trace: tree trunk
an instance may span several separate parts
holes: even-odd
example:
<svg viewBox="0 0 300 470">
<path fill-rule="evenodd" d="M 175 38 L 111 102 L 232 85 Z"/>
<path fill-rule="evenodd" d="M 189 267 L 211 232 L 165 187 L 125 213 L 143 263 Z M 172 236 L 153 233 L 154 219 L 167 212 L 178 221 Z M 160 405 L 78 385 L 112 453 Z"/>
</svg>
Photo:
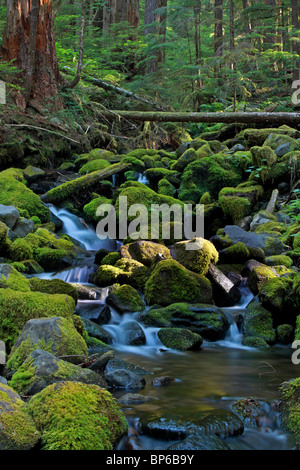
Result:
<svg viewBox="0 0 300 470">
<path fill-rule="evenodd" d="M 264 34 L 264 42 L 266 49 L 274 48 L 274 46 L 276 42 L 276 0 L 264 0 L 265 5 L 269 7 L 269 14 L 267 15 L 266 26 L 267 30 Z"/>
<path fill-rule="evenodd" d="M 249 15 L 246 11 L 246 13 L 244 13 L 245 23 L 245 33 L 246 35 L 250 34 L 252 27 Z M 244 11 L 249 8 L 249 0 L 243 0 L 243 11 Z"/>
<path fill-rule="evenodd" d="M 60 78 L 55 46 L 53 17 L 52 10 L 52 0 L 7 0 L 7 11 L 5 32 L 3 37 L 2 54 L 3 58 L 8 61 L 14 60 L 16 65 L 25 72 L 26 99 L 47 101 L 56 97 L 55 104 L 56 108 L 62 108 L 62 102 L 57 96 Z"/>
<path fill-rule="evenodd" d="M 201 89 L 202 87 L 201 72 L 200 67 L 202 64 L 202 38 L 201 34 L 202 12 L 202 0 L 198 0 L 196 5 L 195 5 L 193 9 L 194 13 L 194 20 L 195 28 L 194 41 L 195 45 L 196 63 L 199 67 L 197 73 L 198 75 L 197 80 L 198 88 Z"/>
<path fill-rule="evenodd" d="M 154 43 L 155 47 L 155 52 L 151 51 L 151 60 L 149 60 L 146 69 L 146 73 L 155 73 L 158 68 L 158 64 L 164 62 L 165 54 L 163 48 L 157 47 L 157 46 L 165 44 L 166 34 L 167 6 L 167 0 L 146 0 L 145 7 L 144 33 L 148 38 L 150 42 Z"/>
<path fill-rule="evenodd" d="M 292 0 L 292 22 L 293 28 L 295 31 L 294 36 L 298 35 L 298 33 L 296 33 L 296 30 L 299 30 L 300 25 L 299 20 L 299 7 L 298 0 Z M 297 41 L 292 41 L 292 51 L 296 53 L 297 56 L 296 61 L 293 72 L 293 81 L 295 81 L 299 79 L 299 57 L 300 49 L 299 42 Z"/>
<path fill-rule="evenodd" d="M 214 53 L 215 57 L 219 57 L 223 55 L 223 0 L 215 0 L 215 19 L 214 42 Z M 217 77 L 219 72 L 220 68 L 219 66 L 215 66 L 215 77 Z"/>
<path fill-rule="evenodd" d="M 271 124 L 278 125 L 290 125 L 294 127 L 300 124 L 300 113 L 280 112 L 250 112 L 222 113 L 218 112 L 214 113 L 205 113 L 163 112 L 159 112 L 127 111 L 111 110 L 113 111 L 104 111 L 101 113 L 106 119 L 111 120 L 122 118 L 133 121 L 142 122 L 148 121 L 151 122 L 190 122 L 199 123 L 203 122 L 208 123 L 244 123 L 249 124 L 260 123 L 264 123 L 266 126 Z"/>
</svg>

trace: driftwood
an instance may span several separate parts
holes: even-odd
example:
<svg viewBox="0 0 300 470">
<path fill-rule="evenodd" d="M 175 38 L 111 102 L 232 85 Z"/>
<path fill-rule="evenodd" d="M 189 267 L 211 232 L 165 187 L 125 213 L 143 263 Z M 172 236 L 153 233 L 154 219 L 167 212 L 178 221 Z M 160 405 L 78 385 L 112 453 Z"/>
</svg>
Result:
<svg viewBox="0 0 300 470">
<path fill-rule="evenodd" d="M 127 163 L 119 163 L 109 166 L 109 167 L 99 171 L 96 171 L 73 180 L 67 182 L 62 184 L 57 187 L 52 189 L 45 194 L 41 198 L 43 202 L 56 204 L 64 201 L 72 197 L 79 195 L 86 194 L 88 190 L 92 188 L 99 183 L 99 181 L 103 180 L 116 174 L 131 168 L 131 164 Z"/>
<path fill-rule="evenodd" d="M 278 189 L 274 189 L 276 190 L 273 190 L 271 197 L 267 206 L 266 211 L 272 213 L 274 212 L 277 200 L 279 193 Z"/>
<path fill-rule="evenodd" d="M 219 112 L 215 113 L 179 112 L 167 112 L 135 111 L 127 111 L 111 110 L 113 111 L 102 112 L 103 116 L 109 120 L 114 120 L 120 117 L 130 121 L 143 122 L 149 121 L 162 122 L 177 122 L 198 123 L 202 122 L 209 123 L 244 123 L 249 124 L 258 123 L 283 125 L 286 124 L 296 126 L 300 124 L 300 113 L 278 112 L 271 113 L 265 112 Z"/>
</svg>

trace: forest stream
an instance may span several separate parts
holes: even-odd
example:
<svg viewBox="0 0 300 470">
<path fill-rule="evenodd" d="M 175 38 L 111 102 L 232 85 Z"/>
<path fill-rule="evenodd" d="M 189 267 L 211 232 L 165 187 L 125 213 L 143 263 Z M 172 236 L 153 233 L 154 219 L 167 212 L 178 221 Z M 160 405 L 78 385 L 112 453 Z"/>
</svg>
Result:
<svg viewBox="0 0 300 470">
<path fill-rule="evenodd" d="M 233 403 L 240 399 L 251 397 L 260 402 L 263 410 L 254 425 L 245 426 L 244 432 L 236 437 L 228 437 L 225 442 L 231 450 L 292 450 L 295 445 L 293 438 L 281 428 L 277 403 L 280 398 L 278 390 L 280 383 L 294 376 L 296 371 L 291 359 L 291 350 L 289 346 L 275 345 L 268 352 L 242 345 L 241 334 L 237 321 L 254 296 L 248 287 L 240 287 L 241 299 L 236 306 L 223 309 L 229 321 L 230 325 L 224 340 L 212 342 L 205 341 L 200 351 L 177 351 L 164 347 L 156 335 L 159 328 L 147 327 L 139 322 L 146 338 L 146 345 L 130 346 L 124 343 L 124 324 L 130 320 L 138 320 L 138 314 L 120 314 L 111 306 L 111 321 L 102 327 L 111 334 L 116 358 L 126 361 L 144 370 L 146 385 L 139 393 L 153 399 L 148 403 L 121 405 L 129 425 L 129 433 L 119 444 L 118 449 L 166 450 L 179 439 L 163 439 L 158 436 L 154 437 L 141 433 L 139 423 L 142 418 L 153 417 L 188 420 L 197 416 L 202 417 L 218 409 L 230 410 Z M 93 288 L 97 287 L 89 283 L 89 277 L 93 270 L 95 251 L 104 248 L 114 251 L 122 243 L 109 240 L 100 242 L 93 228 L 89 227 L 79 218 L 65 209 L 59 209 L 50 205 L 51 212 L 63 221 L 61 232 L 73 237 L 86 249 L 86 255 L 79 260 L 76 266 L 57 273 L 44 273 L 35 276 L 44 279 L 60 279 L 66 282 L 82 284 Z M 79 300 L 76 311 L 83 319 L 88 314 L 90 319 L 93 311 L 97 314 L 99 307 L 105 304 L 108 289 L 103 289 L 104 293 L 99 300 Z M 155 376 L 175 378 L 174 382 L 167 386 L 156 387 L 151 384 Z M 115 389 L 110 391 L 118 400 L 130 390 Z"/>
</svg>

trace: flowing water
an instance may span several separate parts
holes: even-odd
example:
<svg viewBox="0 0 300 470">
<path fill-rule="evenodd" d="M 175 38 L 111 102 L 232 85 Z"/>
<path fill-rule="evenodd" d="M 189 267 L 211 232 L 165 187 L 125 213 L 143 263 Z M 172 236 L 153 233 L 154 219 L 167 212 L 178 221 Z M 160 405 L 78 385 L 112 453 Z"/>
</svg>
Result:
<svg viewBox="0 0 300 470">
<path fill-rule="evenodd" d="M 293 439 L 280 428 L 279 415 L 274 405 L 279 398 L 278 386 L 285 380 L 298 376 L 299 372 L 291 360 L 291 348 L 277 345 L 266 351 L 242 346 L 242 335 L 237 323 L 253 296 L 248 287 L 241 287 L 241 299 L 238 305 L 223 309 L 230 323 L 230 327 L 224 340 L 211 343 L 204 342 L 200 351 L 190 352 L 181 352 L 168 349 L 163 346 L 157 336 L 158 328 L 148 328 L 138 323 L 145 333 L 146 343 L 142 346 L 129 346 L 124 343 L 124 325 L 130 320 L 138 321 L 138 314 L 120 314 L 111 308 L 111 322 L 103 327 L 112 335 L 116 357 L 128 361 L 149 371 L 145 376 L 147 386 L 137 393 L 154 398 L 151 402 L 133 406 L 124 406 L 123 409 L 131 428 L 136 428 L 139 419 L 145 416 L 170 416 L 190 419 L 218 408 L 229 409 L 236 399 L 250 397 L 264 401 L 265 415 L 257 427 L 246 428 L 242 436 L 225 439 L 231 449 L 264 450 L 285 450 L 294 448 Z M 90 255 L 84 258 L 74 267 L 59 273 L 46 273 L 38 276 L 49 279 L 58 278 L 70 282 L 78 282 L 88 284 L 90 274 L 93 270 L 94 250 L 104 247 L 116 251 L 117 244 L 111 241 L 105 242 L 99 240 L 93 230 L 77 217 L 65 210 L 51 207 L 52 212 L 64 222 L 62 231 L 81 242 L 86 249 L 91 251 Z M 90 318 L 97 315 L 97 311 L 101 305 L 105 304 L 108 288 L 95 299 L 88 301 L 78 301 L 77 311 L 84 317 L 88 311 Z M 141 435 L 136 438 L 139 448 L 153 450 L 167 449 L 171 443 L 157 440 Z M 154 377 L 171 376 L 176 380 L 169 387 L 154 387 L 151 383 Z M 117 398 L 129 392 L 122 390 L 113 393 Z M 123 440 L 119 448 L 127 448 Z"/>
</svg>

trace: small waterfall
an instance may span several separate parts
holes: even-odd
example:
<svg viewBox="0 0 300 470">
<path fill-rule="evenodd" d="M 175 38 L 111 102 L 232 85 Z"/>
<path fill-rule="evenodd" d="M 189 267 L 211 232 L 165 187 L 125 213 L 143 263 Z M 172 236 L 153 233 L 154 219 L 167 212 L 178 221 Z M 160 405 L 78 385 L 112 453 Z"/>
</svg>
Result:
<svg viewBox="0 0 300 470">
<path fill-rule="evenodd" d="M 80 242 L 81 246 L 87 250 L 91 250 L 95 251 L 101 248 L 105 248 L 115 252 L 116 246 L 116 240 L 100 240 L 97 235 L 96 231 L 91 227 L 83 220 L 66 209 L 63 208 L 59 209 L 52 205 L 49 205 L 51 212 L 63 222 L 63 226 L 61 232 L 68 235 L 79 242 Z"/>
<path fill-rule="evenodd" d="M 146 185 L 150 182 L 149 181 L 143 173 L 139 173 L 138 176 L 139 174 L 138 178 L 138 182 Z"/>
</svg>

